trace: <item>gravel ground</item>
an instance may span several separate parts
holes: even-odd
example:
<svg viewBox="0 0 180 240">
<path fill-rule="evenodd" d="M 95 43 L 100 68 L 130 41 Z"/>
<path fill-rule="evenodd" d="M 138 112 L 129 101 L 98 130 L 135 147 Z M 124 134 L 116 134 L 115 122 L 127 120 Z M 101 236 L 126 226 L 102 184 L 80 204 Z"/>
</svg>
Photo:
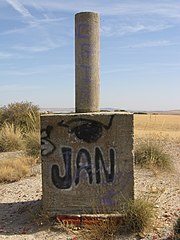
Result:
<svg viewBox="0 0 180 240">
<path fill-rule="evenodd" d="M 52 230 L 46 216 L 40 215 L 42 190 L 41 187 L 41 178 L 40 165 L 37 165 L 34 170 L 37 175 L 9 184 L 0 184 L 0 239 L 32 240 L 37 239 L 42 240 L 46 239 L 61 240 L 79 240 L 69 232 L 69 234 L 59 230 L 59 231 Z M 175 221 L 180 215 L 180 144 L 178 143 L 166 142 L 166 148 L 171 154 L 175 168 L 175 170 L 158 174 L 146 169 L 135 168 L 135 196 L 145 196 L 154 199 L 157 212 L 157 219 L 151 231 L 142 235 L 140 239 L 149 240 L 160 239 L 162 240 L 169 239 L 172 234 Z M 132 240 L 139 239 L 141 236 L 131 235 L 129 236 L 122 236 L 117 239 Z M 0 159 L 5 159 L 8 155 L 0 153 Z M 11 152 L 10 156 L 14 156 Z"/>
</svg>

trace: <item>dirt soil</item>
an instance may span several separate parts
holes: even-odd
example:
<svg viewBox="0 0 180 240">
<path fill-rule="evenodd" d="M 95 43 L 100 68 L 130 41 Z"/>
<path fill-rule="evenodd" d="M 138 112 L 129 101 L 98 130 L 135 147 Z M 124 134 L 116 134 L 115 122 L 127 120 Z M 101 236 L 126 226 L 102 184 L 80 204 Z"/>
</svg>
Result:
<svg viewBox="0 0 180 240">
<path fill-rule="evenodd" d="M 53 219 L 50 222 L 47 217 L 41 214 L 41 198 L 42 194 L 41 179 L 41 168 L 39 164 L 33 169 L 34 173 L 33 176 L 21 180 L 17 182 L 6 184 L 0 184 L 0 239 L 26 240 L 32 240 L 36 239 L 43 240 L 47 239 L 60 240 L 77 240 L 79 239 L 75 232 L 73 235 L 71 232 L 64 232 L 62 228 L 56 229 L 51 227 L 54 223 Z M 175 170 L 162 173 L 157 173 L 147 169 L 135 168 L 135 196 L 146 196 L 146 198 L 153 198 L 157 212 L 157 218 L 150 231 L 140 235 L 121 236 L 116 239 L 132 240 L 139 239 L 149 240 L 152 239 L 170 240 L 172 235 L 174 223 L 180 215 L 180 143 L 172 143 L 170 141 L 166 147 L 171 154 Z M 8 154 L 0 153 L 0 160 L 6 158 Z M 15 153 L 9 153 L 9 156 L 13 158 Z"/>
</svg>

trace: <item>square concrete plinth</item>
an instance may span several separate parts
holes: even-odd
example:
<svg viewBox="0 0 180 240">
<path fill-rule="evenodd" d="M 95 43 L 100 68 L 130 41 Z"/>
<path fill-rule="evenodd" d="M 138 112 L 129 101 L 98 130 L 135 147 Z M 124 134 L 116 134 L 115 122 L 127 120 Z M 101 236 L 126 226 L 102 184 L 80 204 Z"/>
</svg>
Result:
<svg viewBox="0 0 180 240">
<path fill-rule="evenodd" d="M 51 215 L 58 214 L 90 214 L 94 212 L 99 213 L 110 213 L 117 212 L 125 201 L 129 199 L 133 199 L 134 193 L 133 160 L 133 115 L 129 113 L 101 112 L 99 113 L 58 114 L 41 116 L 41 143 L 42 165 L 43 189 L 43 209 Z"/>
</svg>

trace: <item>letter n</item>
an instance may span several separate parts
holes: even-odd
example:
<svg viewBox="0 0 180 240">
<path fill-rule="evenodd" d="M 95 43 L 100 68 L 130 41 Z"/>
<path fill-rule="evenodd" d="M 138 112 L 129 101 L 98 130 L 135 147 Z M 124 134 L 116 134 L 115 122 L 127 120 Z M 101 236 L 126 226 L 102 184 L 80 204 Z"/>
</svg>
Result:
<svg viewBox="0 0 180 240">
<path fill-rule="evenodd" d="M 115 168 L 115 153 L 113 149 L 110 149 L 109 154 L 110 152 L 110 173 L 108 173 L 108 171 L 105 166 L 105 162 L 104 162 L 102 153 L 100 149 L 101 148 L 96 147 L 95 152 L 95 160 L 96 176 L 96 182 L 98 185 L 101 181 L 101 176 L 100 161 L 102 166 L 102 167 L 104 171 L 106 182 L 109 183 L 113 182 L 114 178 Z"/>
</svg>

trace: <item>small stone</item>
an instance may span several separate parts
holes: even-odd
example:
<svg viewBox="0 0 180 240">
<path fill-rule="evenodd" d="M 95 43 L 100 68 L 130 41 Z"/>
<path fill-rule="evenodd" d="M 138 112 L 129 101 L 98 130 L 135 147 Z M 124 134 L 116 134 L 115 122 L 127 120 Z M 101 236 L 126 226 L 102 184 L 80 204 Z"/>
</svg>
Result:
<svg viewBox="0 0 180 240">
<path fill-rule="evenodd" d="M 155 208 L 159 208 L 159 205 L 155 205 Z"/>
</svg>

